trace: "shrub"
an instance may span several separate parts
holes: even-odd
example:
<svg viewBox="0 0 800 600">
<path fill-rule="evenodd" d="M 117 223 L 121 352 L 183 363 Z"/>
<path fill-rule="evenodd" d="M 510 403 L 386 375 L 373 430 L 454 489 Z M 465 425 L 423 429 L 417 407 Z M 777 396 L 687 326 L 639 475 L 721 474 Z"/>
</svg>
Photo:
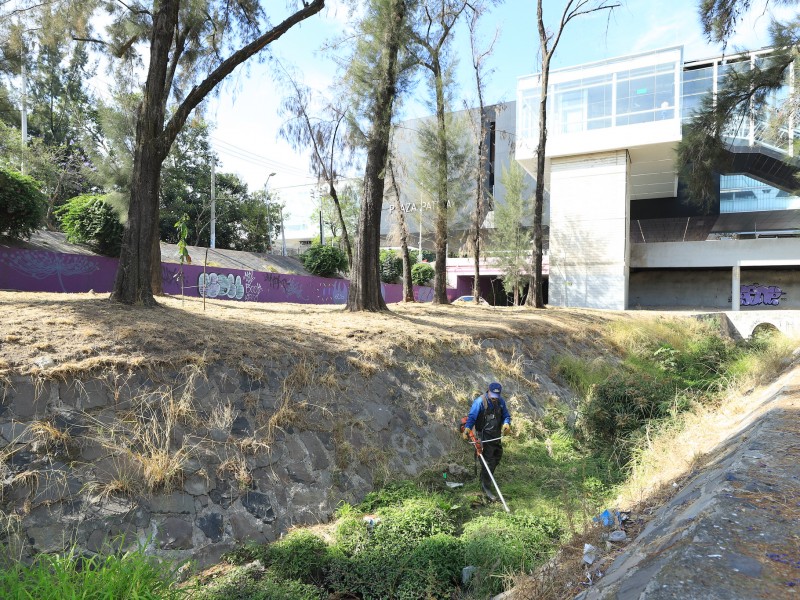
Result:
<svg viewBox="0 0 800 600">
<path fill-rule="evenodd" d="M 371 547 L 351 557 L 341 555 L 333 557 L 330 563 L 328 585 L 332 591 L 366 600 L 390 598 L 413 600 L 424 598 L 448 599 L 452 597 L 463 563 L 463 546 L 460 540 L 450 535 L 439 534 L 420 540 L 409 540 L 392 547 Z"/>
<path fill-rule="evenodd" d="M 471 586 L 475 597 L 488 597 L 502 591 L 502 580 L 494 575 L 498 573 L 528 571 L 548 557 L 553 550 L 564 531 L 556 517 L 523 513 L 511 514 L 498 513 L 491 516 L 479 517 L 465 524 L 461 538 L 464 545 L 466 564 L 477 567 Z"/>
<path fill-rule="evenodd" d="M 407 556 L 397 588 L 396 598 L 404 600 L 415 600 L 421 598 L 447 599 L 452 598 L 454 587 L 459 583 L 464 556 L 464 547 L 462 541 L 450 535 L 438 534 L 420 541 Z"/>
<path fill-rule="evenodd" d="M 192 596 L 193 600 L 319 600 L 322 596 L 320 590 L 314 586 L 295 581 L 282 580 L 270 570 L 265 570 L 261 563 L 255 562 L 236 569 L 215 581 L 205 585 L 201 590 L 196 590 Z"/>
<path fill-rule="evenodd" d="M 412 268 L 412 281 L 414 285 L 425 286 L 433 279 L 435 273 L 433 267 L 427 263 L 417 263 Z"/>
<path fill-rule="evenodd" d="M 388 549 L 414 541 L 418 541 L 436 534 L 453 534 L 455 526 L 446 511 L 432 499 L 421 498 L 409 500 L 398 506 L 382 507 L 378 512 L 382 520 L 374 527 L 370 540 L 370 545 Z"/>
<path fill-rule="evenodd" d="M 325 541 L 308 531 L 299 530 L 274 543 L 269 547 L 268 560 L 271 570 L 282 579 L 291 580 L 298 580 L 302 582 L 322 585 L 327 562 L 328 546 Z"/>
<path fill-rule="evenodd" d="M 340 248 L 333 246 L 314 244 L 301 255 L 301 261 L 306 270 L 314 275 L 322 277 L 331 277 L 341 271 L 345 271 L 348 267 L 346 255 Z"/>
<path fill-rule="evenodd" d="M 402 258 L 393 250 L 381 250 L 379 255 L 380 273 L 381 281 L 385 283 L 395 283 L 402 274 Z"/>
<path fill-rule="evenodd" d="M 6 235 L 16 238 L 29 238 L 41 223 L 45 215 L 46 203 L 44 195 L 40 191 L 41 184 L 32 178 L 13 170 L 0 167 L 0 235 Z"/>
<path fill-rule="evenodd" d="M 71 199 L 55 211 L 60 221 L 62 228 L 70 242 L 88 244 L 102 254 L 108 256 L 119 256 L 124 228 L 116 211 L 108 201 L 109 196 L 93 195 L 81 195 Z"/>
<path fill-rule="evenodd" d="M 588 398 L 581 411 L 581 425 L 587 437 L 603 444 L 613 444 L 618 438 L 623 437 L 639 429 L 650 419 L 660 419 L 670 414 L 676 397 L 676 388 L 669 376 L 659 377 L 640 371 L 621 370 L 611 374 L 605 381 L 592 387 Z"/>
</svg>

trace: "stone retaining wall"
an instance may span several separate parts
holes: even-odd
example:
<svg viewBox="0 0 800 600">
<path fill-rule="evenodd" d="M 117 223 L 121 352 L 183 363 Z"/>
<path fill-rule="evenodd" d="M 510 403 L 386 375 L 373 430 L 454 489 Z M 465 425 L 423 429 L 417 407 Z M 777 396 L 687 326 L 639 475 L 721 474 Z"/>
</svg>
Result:
<svg viewBox="0 0 800 600">
<path fill-rule="evenodd" d="M 218 364 L 185 366 L 177 370 L 110 372 L 88 378 L 47 379 L 45 370 L 34 376 L 13 376 L 4 384 L 0 413 L 0 514 L 6 521 L 0 535 L 6 548 L 22 560 L 36 553 L 60 551 L 73 545 L 89 553 L 140 543 L 148 544 L 152 551 L 179 560 L 190 558 L 200 567 L 216 562 L 222 553 L 245 541 L 273 541 L 294 525 L 326 522 L 341 501 L 358 503 L 380 478 L 412 477 L 427 468 L 444 466 L 455 447 L 464 451 L 455 432 L 456 418 L 466 413 L 471 390 L 483 389 L 492 378 L 481 355 L 454 356 L 444 349 L 434 364 L 408 356 L 388 356 L 369 360 L 355 353 L 334 356 L 292 357 L 233 367 Z M 544 383 L 543 391 L 559 393 L 550 380 L 534 374 L 542 366 L 530 362 L 528 377 Z M 511 410 L 536 410 L 536 401 L 521 393 L 522 403 Z M 445 374 L 434 365 L 448 364 Z"/>
</svg>

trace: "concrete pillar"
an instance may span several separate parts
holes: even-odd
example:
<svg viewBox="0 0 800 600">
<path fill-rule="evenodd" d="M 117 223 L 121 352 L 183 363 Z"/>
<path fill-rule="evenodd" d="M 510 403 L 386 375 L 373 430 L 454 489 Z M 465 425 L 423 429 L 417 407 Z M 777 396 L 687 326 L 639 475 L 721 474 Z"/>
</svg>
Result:
<svg viewBox="0 0 800 600">
<path fill-rule="evenodd" d="M 625 150 L 552 159 L 550 185 L 550 247 L 549 304 L 559 306 L 597 308 L 624 310 L 628 305 L 630 194 L 630 163 L 628 154 Z"/>
<path fill-rule="evenodd" d="M 732 267 L 732 283 L 731 298 L 732 302 L 731 311 L 740 311 L 740 300 L 741 288 L 740 284 L 741 274 L 741 268 L 738 264 Z"/>
</svg>

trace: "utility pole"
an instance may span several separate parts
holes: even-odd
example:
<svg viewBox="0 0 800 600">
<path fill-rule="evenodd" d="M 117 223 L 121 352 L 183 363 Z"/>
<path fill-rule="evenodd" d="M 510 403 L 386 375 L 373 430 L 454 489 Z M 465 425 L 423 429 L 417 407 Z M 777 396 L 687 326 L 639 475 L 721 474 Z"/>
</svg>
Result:
<svg viewBox="0 0 800 600">
<path fill-rule="evenodd" d="M 216 217 L 215 194 L 215 164 L 212 159 L 211 170 L 211 215 L 210 238 L 210 248 L 215 249 L 216 233 Z"/>
<path fill-rule="evenodd" d="M 286 245 L 284 225 L 283 214 L 282 212 L 283 206 L 281 203 L 280 208 L 281 229 L 282 247 L 282 256 L 286 256 Z"/>
<path fill-rule="evenodd" d="M 268 175 L 268 176 L 264 186 L 265 194 L 265 203 L 267 211 L 267 251 L 271 252 L 272 248 L 271 239 L 271 219 L 269 203 L 269 190 L 268 186 L 270 178 L 277 174 L 273 172 Z"/>
</svg>

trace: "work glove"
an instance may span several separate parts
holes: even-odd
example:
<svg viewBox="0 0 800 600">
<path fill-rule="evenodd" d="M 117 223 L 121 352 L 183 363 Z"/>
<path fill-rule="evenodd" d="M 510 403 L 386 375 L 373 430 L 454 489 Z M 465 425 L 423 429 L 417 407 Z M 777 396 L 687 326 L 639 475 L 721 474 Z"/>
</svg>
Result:
<svg viewBox="0 0 800 600">
<path fill-rule="evenodd" d="M 465 440 L 469 440 L 471 431 L 468 427 L 463 430 L 462 437 Z"/>
<path fill-rule="evenodd" d="M 510 425 L 508 423 L 504 423 L 502 427 L 502 435 L 510 435 L 511 431 Z"/>
</svg>

